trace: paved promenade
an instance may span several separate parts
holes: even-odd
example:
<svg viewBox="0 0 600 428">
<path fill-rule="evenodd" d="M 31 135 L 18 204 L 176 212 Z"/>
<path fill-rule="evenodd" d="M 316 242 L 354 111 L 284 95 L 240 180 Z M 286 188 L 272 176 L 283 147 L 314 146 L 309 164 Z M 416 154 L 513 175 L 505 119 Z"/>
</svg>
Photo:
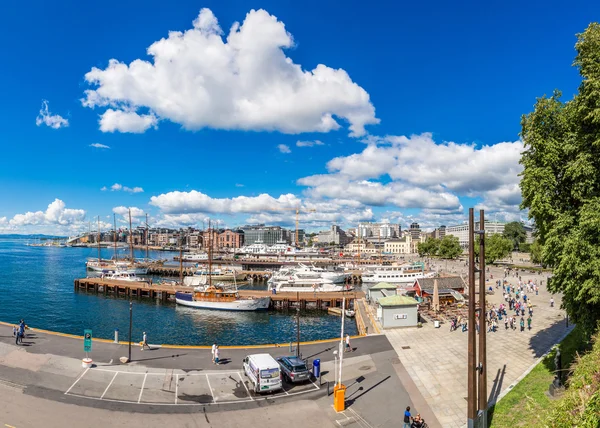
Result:
<svg viewBox="0 0 600 428">
<path fill-rule="evenodd" d="M 16 427 L 61 426 L 104 427 L 109 419 L 112 425 L 155 427 L 168 422 L 177 426 L 251 426 L 278 427 L 284 424 L 291 427 L 397 427 L 401 416 L 396 410 L 410 404 L 424 415 L 432 427 L 440 427 L 424 399 L 411 381 L 392 346 L 384 335 L 352 339 L 353 352 L 345 354 L 343 380 L 348 389 L 346 394 L 347 410 L 339 415 L 332 410 L 333 397 L 328 395 L 328 380 L 333 387 L 335 368 L 333 352 L 339 343 L 325 342 L 301 345 L 302 356 L 312 361 L 315 357 L 322 360 L 322 379 L 298 385 L 284 384 L 284 390 L 279 393 L 261 396 L 255 394 L 241 370 L 241 361 L 246 354 L 268 352 L 275 356 L 291 354 L 288 347 L 235 349 L 224 347 L 221 351 L 223 365 L 212 365 L 209 349 L 183 348 L 179 349 L 155 347 L 151 350 L 141 351 L 137 345 L 132 348 L 132 363 L 124 365 L 119 363 L 119 357 L 128 355 L 128 345 L 94 341 L 92 355 L 96 366 L 88 370 L 81 367 L 83 340 L 30 330 L 23 346 L 15 346 L 11 328 L 2 324 L 0 331 L 0 422 Z M 22 412 L 24 408 L 35 408 L 36 412 Z"/>
<path fill-rule="evenodd" d="M 467 374 L 467 333 L 459 330 L 451 332 L 448 324 L 444 324 L 438 329 L 427 323 L 421 328 L 386 330 L 386 335 L 394 347 L 403 365 L 443 427 L 451 428 L 464 426 L 466 418 Z M 489 400 L 494 402 L 502 391 L 506 391 L 512 387 L 520 376 L 527 370 L 571 329 L 566 327 L 565 312 L 560 309 L 560 296 L 553 296 L 556 301 L 554 308 L 550 307 L 550 293 L 546 291 L 546 275 L 528 274 L 521 274 L 523 281 L 530 279 L 543 279 L 544 283 L 537 296 L 533 293 L 528 294 L 533 304 L 534 313 L 531 331 L 506 330 L 502 321 L 497 332 L 487 334 L 487 372 Z M 495 294 L 486 296 L 489 302 L 497 306 L 503 302 L 502 289 L 495 289 L 495 280 L 504 278 L 503 269 L 491 267 L 489 272 L 494 278 L 490 282 L 494 287 Z M 467 271 L 464 263 L 448 263 L 448 271 L 460 273 Z M 517 285 L 518 279 L 513 276 L 506 279 L 513 285 Z M 440 262 L 441 267 L 445 268 L 446 262 Z"/>
</svg>

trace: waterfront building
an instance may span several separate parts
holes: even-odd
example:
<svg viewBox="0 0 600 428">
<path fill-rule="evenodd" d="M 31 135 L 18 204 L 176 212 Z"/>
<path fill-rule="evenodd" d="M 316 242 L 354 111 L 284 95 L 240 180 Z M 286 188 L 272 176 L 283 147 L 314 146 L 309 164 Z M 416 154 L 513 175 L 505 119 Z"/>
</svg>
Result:
<svg viewBox="0 0 600 428">
<path fill-rule="evenodd" d="M 399 224 L 394 224 L 387 222 L 376 223 L 374 222 L 365 222 L 363 223 L 359 223 L 357 232 L 357 236 L 361 238 L 379 237 L 382 239 L 387 239 L 400 237 L 401 228 Z"/>
<path fill-rule="evenodd" d="M 280 242 L 284 242 L 290 244 L 295 241 L 295 232 L 278 226 L 265 226 L 263 223 L 258 225 L 246 225 L 240 228 L 244 235 L 244 245 L 251 245 L 257 243 L 262 243 L 270 246 Z"/>
<path fill-rule="evenodd" d="M 218 238 L 219 248 L 233 248 L 235 249 L 240 248 L 244 245 L 244 233 L 240 231 L 235 231 L 227 229 L 218 234 Z"/>
<path fill-rule="evenodd" d="M 327 245 L 331 244 L 336 245 L 345 245 L 349 243 L 352 239 L 346 232 L 336 225 L 332 225 L 329 231 L 321 231 L 317 236 L 317 241 L 323 245 Z M 315 242 L 314 237 L 312 242 Z"/>
<path fill-rule="evenodd" d="M 434 229 L 434 230 L 432 233 L 432 237 L 436 239 L 440 239 L 440 240 L 444 238 L 446 234 L 446 227 L 447 226 L 443 225 L 438 228 Z"/>
<path fill-rule="evenodd" d="M 402 238 L 396 238 L 385 241 L 383 251 L 389 254 L 410 254 L 412 251 L 412 241 L 411 236 L 412 235 L 408 234 Z"/>
<path fill-rule="evenodd" d="M 468 248 L 468 224 L 465 223 L 460 225 L 446 227 L 445 234 L 455 236 L 459 238 L 460 245 L 464 248 Z M 494 221 L 486 221 L 484 226 L 487 237 L 496 234 L 503 234 L 506 223 Z M 534 230 L 531 226 L 523 225 L 526 232 L 526 243 L 533 243 L 533 234 Z M 474 225 L 475 230 L 479 230 L 480 221 L 476 221 Z"/>
<path fill-rule="evenodd" d="M 404 327 L 413 327 L 417 325 L 418 321 L 418 304 L 420 303 L 411 297 L 399 295 L 393 295 L 378 299 L 377 316 L 384 329 Z"/>
</svg>

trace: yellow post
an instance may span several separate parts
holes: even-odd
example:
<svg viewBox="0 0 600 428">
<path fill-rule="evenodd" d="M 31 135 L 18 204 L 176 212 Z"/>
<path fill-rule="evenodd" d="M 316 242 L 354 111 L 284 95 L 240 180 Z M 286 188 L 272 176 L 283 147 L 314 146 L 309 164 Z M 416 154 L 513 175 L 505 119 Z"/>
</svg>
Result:
<svg viewBox="0 0 600 428">
<path fill-rule="evenodd" d="M 340 383 L 335 385 L 334 390 L 334 410 L 337 412 L 341 412 L 345 410 L 345 393 L 346 389 L 345 385 L 344 385 Z"/>
</svg>

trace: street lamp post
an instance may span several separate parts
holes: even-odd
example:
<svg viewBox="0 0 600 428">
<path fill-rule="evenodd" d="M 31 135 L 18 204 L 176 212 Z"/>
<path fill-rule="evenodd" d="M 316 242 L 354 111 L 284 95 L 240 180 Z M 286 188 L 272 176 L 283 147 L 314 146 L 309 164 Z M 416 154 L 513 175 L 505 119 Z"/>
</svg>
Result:
<svg viewBox="0 0 600 428">
<path fill-rule="evenodd" d="M 129 305 L 129 313 L 130 317 L 129 328 L 129 356 L 128 361 L 131 362 L 132 340 L 132 303 L 130 300 Z"/>
<path fill-rule="evenodd" d="M 297 332 L 297 337 L 296 356 L 299 357 L 300 357 L 300 317 L 299 319 L 300 309 L 296 307 Z"/>
</svg>

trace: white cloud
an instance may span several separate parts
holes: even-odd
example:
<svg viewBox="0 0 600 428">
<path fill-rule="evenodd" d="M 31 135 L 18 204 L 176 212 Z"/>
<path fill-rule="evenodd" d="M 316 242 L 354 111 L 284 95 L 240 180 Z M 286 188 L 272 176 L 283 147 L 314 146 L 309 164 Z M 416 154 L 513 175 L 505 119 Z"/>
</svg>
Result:
<svg viewBox="0 0 600 428">
<path fill-rule="evenodd" d="M 236 183 L 235 186 L 239 188 L 244 187 L 244 184 L 238 183 Z"/>
<path fill-rule="evenodd" d="M 289 146 L 284 144 L 279 144 L 277 147 L 280 152 L 286 154 L 292 153 L 291 152 L 291 150 Z"/>
<path fill-rule="evenodd" d="M 363 204 L 373 206 L 394 206 L 404 208 L 436 208 L 452 210 L 463 209 L 457 196 L 449 192 L 438 192 L 407 185 L 399 182 L 393 182 L 386 184 L 377 181 L 361 180 L 352 180 L 348 177 L 340 174 L 325 174 L 306 177 L 299 179 L 298 184 L 310 187 L 306 192 L 308 196 L 315 199 L 328 198 L 336 198 L 343 194 L 345 198 L 351 198 Z"/>
<path fill-rule="evenodd" d="M 101 149 L 110 149 L 110 146 L 98 143 L 93 143 L 88 146 Z"/>
<path fill-rule="evenodd" d="M 66 226 L 83 222 L 85 218 L 85 211 L 81 209 L 71 209 L 67 208 L 64 202 L 60 199 L 56 199 L 51 203 L 50 203 L 45 211 L 27 212 L 23 214 L 16 214 L 9 222 L 10 226 L 18 227 L 34 225 L 49 225 Z"/>
<path fill-rule="evenodd" d="M 108 190 L 106 186 L 104 186 L 99 190 L 103 191 L 107 191 Z"/>
<path fill-rule="evenodd" d="M 144 210 L 141 209 L 137 207 L 133 207 L 117 206 L 119 207 L 114 207 L 112 211 L 116 214 L 123 216 L 128 218 L 129 214 L 129 210 L 131 210 L 131 214 L 132 218 L 143 217 L 145 214 Z"/>
<path fill-rule="evenodd" d="M 100 130 L 103 132 L 113 132 L 118 131 L 124 133 L 142 133 L 152 127 L 157 129 L 158 119 L 154 114 L 139 115 L 134 111 L 128 111 L 108 109 L 101 115 L 100 122 Z"/>
<path fill-rule="evenodd" d="M 240 196 L 232 198 L 212 198 L 205 194 L 194 190 L 187 192 L 175 191 L 151 197 L 150 204 L 159 208 L 163 213 L 170 214 L 205 213 L 238 214 L 236 213 L 255 213 L 264 211 L 271 212 L 279 210 L 283 208 L 295 208 L 300 205 L 301 201 L 295 195 L 291 194 L 281 195 L 277 199 L 267 194 L 261 194 L 254 197 Z"/>
<path fill-rule="evenodd" d="M 131 193 L 140 193 L 144 192 L 144 189 L 140 187 L 132 187 L 124 186 L 118 183 L 116 183 L 109 187 L 111 191 L 123 191 Z M 107 190 L 106 186 L 105 186 L 101 188 L 101 191 L 105 191 Z"/>
<path fill-rule="evenodd" d="M 309 141 L 300 141 L 300 140 L 296 142 L 296 146 L 299 147 L 306 147 L 321 146 L 325 144 L 323 142 L 319 140 Z"/>
<path fill-rule="evenodd" d="M 43 124 L 54 129 L 59 129 L 62 127 L 68 127 L 69 123 L 67 119 L 64 118 L 59 115 L 52 115 L 49 110 L 49 104 L 47 100 L 42 100 L 42 107 L 39 112 L 39 114 L 36 118 L 36 125 L 40 126 Z"/>
<path fill-rule="evenodd" d="M 345 70 L 331 68 L 319 63 L 312 71 L 305 70 L 286 56 L 284 49 L 294 48 L 293 38 L 286 30 L 284 24 L 264 10 L 250 10 L 242 24 L 234 23 L 225 40 L 216 18 L 209 9 L 202 9 L 193 23 L 193 27 L 185 32 L 171 31 L 168 36 L 154 43 L 146 50 L 152 61 L 137 59 L 128 65 L 112 58 L 106 69 L 93 68 L 85 76 L 85 80 L 96 88 L 85 91 L 84 107 L 111 107 L 102 115 L 101 126 L 102 131 L 141 132 L 157 126 L 158 120 L 169 120 L 189 130 L 197 130 L 202 128 L 279 131 L 284 133 L 327 132 L 341 128 L 337 120 L 347 121 L 352 136 L 364 135 L 366 125 L 379 123 L 368 93 L 353 81 Z M 139 108 L 149 109 L 147 116 L 136 113 Z"/>
</svg>

